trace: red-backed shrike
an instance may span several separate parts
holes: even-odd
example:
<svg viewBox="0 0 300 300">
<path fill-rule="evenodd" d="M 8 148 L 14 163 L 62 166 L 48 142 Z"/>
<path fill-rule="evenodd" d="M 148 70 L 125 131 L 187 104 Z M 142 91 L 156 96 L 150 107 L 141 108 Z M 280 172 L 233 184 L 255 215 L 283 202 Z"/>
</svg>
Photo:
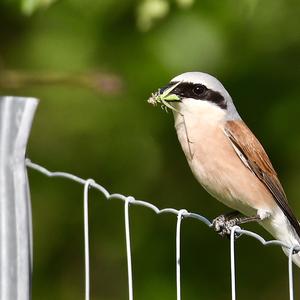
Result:
<svg viewBox="0 0 300 300">
<path fill-rule="evenodd" d="M 241 118 L 238 113 L 229 94 L 220 82 L 212 76 L 201 72 L 188 72 L 173 78 L 165 88 L 160 89 L 149 98 L 148 102 L 154 104 L 159 103 L 173 110 L 177 135 L 190 167 L 194 175 L 201 185 L 215 198 L 236 211 L 240 212 L 245 216 L 239 216 L 235 213 L 220 216 L 213 221 L 213 225 L 220 234 L 225 235 L 230 232 L 230 226 L 256 220 L 277 239 L 282 241 L 291 246 L 300 244 L 300 226 L 287 201 L 285 193 L 274 169 L 263 147 Z M 300 268 L 300 254 L 293 255 L 293 260 Z M 288 253 L 287 249 L 283 248 L 284 252 Z"/>
</svg>

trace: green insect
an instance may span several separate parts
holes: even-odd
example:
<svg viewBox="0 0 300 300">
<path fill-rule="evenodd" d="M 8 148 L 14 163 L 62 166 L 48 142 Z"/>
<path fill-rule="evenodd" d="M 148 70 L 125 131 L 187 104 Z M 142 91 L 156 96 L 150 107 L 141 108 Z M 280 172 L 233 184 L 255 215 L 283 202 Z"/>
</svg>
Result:
<svg viewBox="0 0 300 300">
<path fill-rule="evenodd" d="M 167 113 L 167 110 L 168 108 L 177 112 L 178 112 L 173 106 L 168 103 L 170 101 L 180 101 L 180 97 L 178 95 L 174 94 L 169 94 L 182 82 L 177 82 L 176 84 L 164 90 L 164 91 L 161 95 L 159 90 L 151 95 L 152 96 L 148 99 L 148 103 L 155 105 L 159 103 L 161 104 L 162 109 L 164 109 Z"/>
</svg>

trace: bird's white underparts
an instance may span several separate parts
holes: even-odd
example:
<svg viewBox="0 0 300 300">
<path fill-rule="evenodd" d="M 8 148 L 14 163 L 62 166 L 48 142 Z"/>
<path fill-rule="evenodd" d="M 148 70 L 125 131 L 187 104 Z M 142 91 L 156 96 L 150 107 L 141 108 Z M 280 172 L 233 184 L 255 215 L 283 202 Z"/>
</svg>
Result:
<svg viewBox="0 0 300 300">
<path fill-rule="evenodd" d="M 244 215 L 237 217 L 236 213 L 216 218 L 214 224 L 216 229 L 226 233 L 229 224 L 243 223 L 254 220 L 258 222 L 277 239 L 291 247 L 300 244 L 300 225 L 288 203 L 286 195 L 268 156 L 259 141 L 243 121 L 237 111 L 230 95 L 221 83 L 214 77 L 208 74 L 200 72 L 187 72 L 175 77 L 164 87 L 157 90 L 148 100 L 149 104 L 160 105 L 165 109 L 171 109 L 174 115 L 175 127 L 179 141 L 193 174 L 204 189 L 219 201 Z M 300 253 L 293 254 L 293 260 L 300 268 Z M 287 255 L 289 250 L 283 246 L 283 250 Z"/>
</svg>

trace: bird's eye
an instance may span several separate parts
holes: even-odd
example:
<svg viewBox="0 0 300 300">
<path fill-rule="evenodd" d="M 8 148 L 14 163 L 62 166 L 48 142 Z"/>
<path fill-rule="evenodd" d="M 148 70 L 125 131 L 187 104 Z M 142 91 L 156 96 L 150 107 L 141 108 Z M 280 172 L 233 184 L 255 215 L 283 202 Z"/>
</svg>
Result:
<svg viewBox="0 0 300 300">
<path fill-rule="evenodd" d="M 205 91 L 205 87 L 202 85 L 197 85 L 192 89 L 194 90 L 192 90 L 194 94 L 198 96 L 202 95 Z"/>
</svg>

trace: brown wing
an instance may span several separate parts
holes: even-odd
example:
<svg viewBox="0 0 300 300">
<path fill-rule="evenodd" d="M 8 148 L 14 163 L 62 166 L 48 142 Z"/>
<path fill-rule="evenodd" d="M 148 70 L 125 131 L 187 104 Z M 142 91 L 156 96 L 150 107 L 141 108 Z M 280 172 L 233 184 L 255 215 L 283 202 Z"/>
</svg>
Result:
<svg viewBox="0 0 300 300">
<path fill-rule="evenodd" d="M 225 125 L 225 132 L 233 145 L 236 152 L 242 161 L 259 179 L 268 189 L 273 196 L 277 204 L 281 209 L 299 236 L 300 238 L 300 227 L 298 222 L 291 209 L 288 204 L 287 199 L 282 186 L 272 165 L 263 147 L 243 121 L 227 121 Z"/>
</svg>

